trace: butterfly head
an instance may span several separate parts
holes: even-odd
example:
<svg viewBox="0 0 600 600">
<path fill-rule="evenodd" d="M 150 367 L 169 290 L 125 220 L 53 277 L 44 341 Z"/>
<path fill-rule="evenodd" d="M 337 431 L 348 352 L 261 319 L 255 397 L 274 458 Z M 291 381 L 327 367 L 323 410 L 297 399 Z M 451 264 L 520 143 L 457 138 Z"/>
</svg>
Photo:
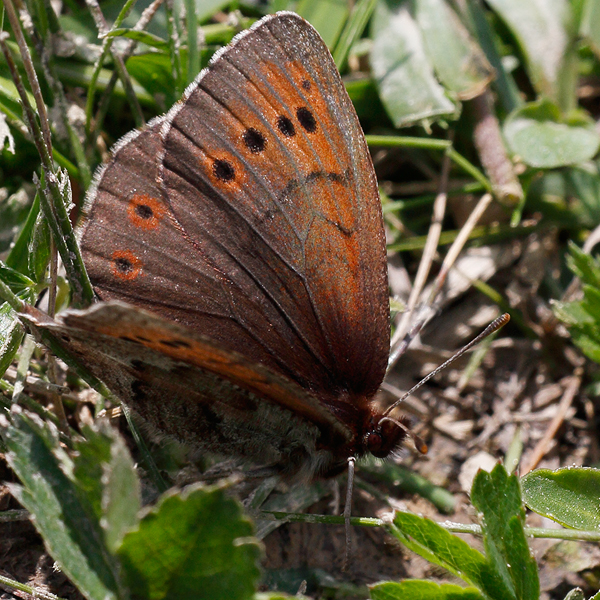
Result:
<svg viewBox="0 0 600 600">
<path fill-rule="evenodd" d="M 385 458 L 399 449 L 402 443 L 409 433 L 409 421 L 407 417 L 403 416 L 398 420 L 385 416 L 375 414 L 370 416 L 362 439 L 363 449 L 378 458 Z"/>
</svg>

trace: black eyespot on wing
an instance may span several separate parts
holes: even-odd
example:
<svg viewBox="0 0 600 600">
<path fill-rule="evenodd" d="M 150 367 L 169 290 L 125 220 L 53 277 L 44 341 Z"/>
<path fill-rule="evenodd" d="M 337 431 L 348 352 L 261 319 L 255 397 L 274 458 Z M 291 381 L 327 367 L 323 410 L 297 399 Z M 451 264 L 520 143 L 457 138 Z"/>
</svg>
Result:
<svg viewBox="0 0 600 600">
<path fill-rule="evenodd" d="M 213 164 L 213 168 L 215 176 L 220 180 L 228 182 L 234 179 L 235 175 L 235 171 L 233 165 L 229 161 L 222 159 L 217 159 Z"/>
<path fill-rule="evenodd" d="M 133 266 L 130 260 L 124 257 L 118 257 L 114 260 L 114 264 L 116 268 L 120 273 L 127 274 L 131 273 L 133 270 Z"/>
<path fill-rule="evenodd" d="M 317 124 L 312 112 L 305 107 L 299 107 L 296 112 L 297 117 L 300 124 L 307 132 L 312 133 L 316 132 L 317 128 Z"/>
<path fill-rule="evenodd" d="M 295 134 L 295 128 L 291 120 L 286 116 L 283 115 L 278 118 L 277 122 L 277 126 L 281 133 L 287 137 L 293 137 Z"/>
<path fill-rule="evenodd" d="M 266 140 L 261 132 L 254 128 L 250 128 L 245 131 L 243 136 L 243 140 L 247 148 L 253 153 L 259 153 L 264 151 L 266 144 Z"/>
<path fill-rule="evenodd" d="M 135 207 L 135 211 L 139 217 L 146 220 L 151 218 L 154 216 L 154 212 L 150 206 L 143 204 L 137 204 Z"/>
</svg>

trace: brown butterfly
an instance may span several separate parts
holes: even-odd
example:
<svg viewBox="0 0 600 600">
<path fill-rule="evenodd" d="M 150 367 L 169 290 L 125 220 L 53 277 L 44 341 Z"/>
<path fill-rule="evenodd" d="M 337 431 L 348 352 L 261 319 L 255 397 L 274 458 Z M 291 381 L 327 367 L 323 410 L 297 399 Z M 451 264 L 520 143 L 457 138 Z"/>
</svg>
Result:
<svg viewBox="0 0 600 600">
<path fill-rule="evenodd" d="M 406 435 L 406 425 L 385 415 L 373 401 L 387 368 L 390 328 L 385 238 L 376 178 L 359 121 L 327 47 L 312 26 L 294 13 L 279 13 L 263 19 L 220 52 L 167 114 L 121 140 L 89 193 L 80 238 L 84 259 L 100 302 L 85 311 L 67 311 L 56 323 L 33 310 L 29 318 L 36 327 L 52 332 L 79 362 L 100 379 L 157 433 L 171 435 L 195 448 L 246 459 L 285 475 L 309 479 L 334 475 L 345 468 L 348 460 L 368 452 L 383 458 L 396 450 Z"/>
</svg>

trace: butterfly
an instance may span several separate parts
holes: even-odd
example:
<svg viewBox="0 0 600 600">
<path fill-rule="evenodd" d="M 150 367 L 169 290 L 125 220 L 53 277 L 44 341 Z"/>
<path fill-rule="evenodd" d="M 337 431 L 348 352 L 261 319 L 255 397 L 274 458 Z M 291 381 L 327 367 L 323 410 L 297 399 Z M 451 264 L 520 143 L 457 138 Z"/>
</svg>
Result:
<svg viewBox="0 0 600 600">
<path fill-rule="evenodd" d="M 386 372 L 391 337 L 384 225 L 375 173 L 360 123 L 327 47 L 313 27 L 295 13 L 281 12 L 261 20 L 217 54 L 170 111 L 117 142 L 109 162 L 100 170 L 87 197 L 79 238 L 83 256 L 99 302 L 87 309 L 65 311 L 55 322 L 32 309 L 28 318 L 39 329 L 50 332 L 76 360 L 107 385 L 155 434 L 172 436 L 196 449 L 248 460 L 284 476 L 308 480 L 335 475 L 345 469 L 349 460 L 368 453 L 384 458 L 394 452 L 406 437 L 406 421 L 391 419 L 373 400 Z"/>
</svg>

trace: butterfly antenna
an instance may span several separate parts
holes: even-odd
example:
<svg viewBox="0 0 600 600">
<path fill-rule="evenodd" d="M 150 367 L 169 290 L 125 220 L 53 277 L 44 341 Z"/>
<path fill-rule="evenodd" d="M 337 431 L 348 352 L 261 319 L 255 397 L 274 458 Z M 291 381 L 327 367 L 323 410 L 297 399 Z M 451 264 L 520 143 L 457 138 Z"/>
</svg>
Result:
<svg viewBox="0 0 600 600">
<path fill-rule="evenodd" d="M 351 526 L 350 522 L 353 490 L 356 457 L 348 457 L 348 475 L 346 495 L 344 511 L 343 516 L 344 516 L 345 534 L 346 542 L 344 563 L 342 569 L 345 573 L 349 569 L 350 558 L 352 547 L 351 530 Z"/>
<path fill-rule="evenodd" d="M 510 317 L 506 312 L 487 326 L 484 331 L 458 351 L 441 365 L 431 372 L 424 378 L 395 402 L 382 414 L 385 419 L 393 409 L 404 401 L 407 397 L 411 395 L 438 373 L 443 370 L 467 352 L 467 351 L 486 337 L 495 332 L 508 323 Z"/>
</svg>

